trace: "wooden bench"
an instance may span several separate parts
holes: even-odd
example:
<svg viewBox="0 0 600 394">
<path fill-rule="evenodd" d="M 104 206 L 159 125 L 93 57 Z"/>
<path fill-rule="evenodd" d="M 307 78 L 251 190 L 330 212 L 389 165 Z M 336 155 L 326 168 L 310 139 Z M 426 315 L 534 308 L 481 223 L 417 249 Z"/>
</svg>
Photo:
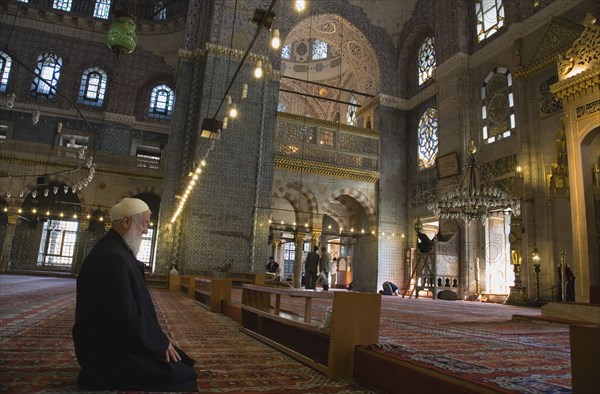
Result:
<svg viewBox="0 0 600 394">
<path fill-rule="evenodd" d="M 331 377 L 341 377 L 350 379 L 353 375 L 355 345 L 377 343 L 379 338 L 379 330 L 381 295 L 374 293 L 342 292 L 322 292 L 251 285 L 245 284 L 242 290 L 242 327 L 243 331 Z M 331 300 L 332 306 L 331 314 L 322 321 L 313 318 L 313 302 L 315 298 Z M 295 298 L 299 297 L 304 299 L 304 314 L 300 315 L 285 310 L 281 304 L 288 297 Z"/>
<path fill-rule="evenodd" d="M 195 276 L 191 275 L 181 275 L 180 278 L 180 291 L 190 298 L 194 298 L 195 294 L 195 286 L 196 282 L 195 280 Z"/>
<path fill-rule="evenodd" d="M 200 278 L 196 277 L 195 280 L 195 288 L 194 299 L 200 303 L 203 306 L 213 312 L 221 312 L 221 301 L 231 301 L 231 279 L 222 279 Z"/>
<path fill-rule="evenodd" d="M 231 279 L 233 287 L 240 287 L 244 284 L 251 284 L 264 285 L 266 276 L 265 273 L 238 272 L 227 272 L 227 278 Z"/>
</svg>

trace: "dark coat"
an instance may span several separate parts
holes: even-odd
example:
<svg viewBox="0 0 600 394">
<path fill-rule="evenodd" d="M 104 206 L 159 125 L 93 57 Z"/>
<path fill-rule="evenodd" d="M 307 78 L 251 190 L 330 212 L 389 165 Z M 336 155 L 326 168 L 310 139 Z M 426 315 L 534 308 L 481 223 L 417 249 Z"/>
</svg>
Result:
<svg viewBox="0 0 600 394">
<path fill-rule="evenodd" d="M 174 363 L 165 361 L 165 353 L 170 341 L 161 329 L 151 297 L 133 252 L 128 248 L 120 234 L 111 229 L 94 247 L 84 262 L 77 280 L 76 315 L 72 334 L 77 358 L 81 368 L 78 381 L 81 386 L 95 389 L 162 390 L 197 391 L 195 373 L 191 366 L 195 362 L 177 348 L 183 362 Z"/>
</svg>

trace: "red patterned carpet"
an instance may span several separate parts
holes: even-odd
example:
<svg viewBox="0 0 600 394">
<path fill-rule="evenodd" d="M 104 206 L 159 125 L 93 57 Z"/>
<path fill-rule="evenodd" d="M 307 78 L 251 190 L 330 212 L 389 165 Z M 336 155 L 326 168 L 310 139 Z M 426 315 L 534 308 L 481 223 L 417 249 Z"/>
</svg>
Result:
<svg viewBox="0 0 600 394">
<path fill-rule="evenodd" d="M 529 393 L 568 393 L 572 392 L 569 334 L 569 325 L 552 323 L 528 318 L 541 316 L 540 309 L 497 304 L 461 301 L 434 300 L 427 298 L 411 299 L 384 295 L 382 303 L 379 344 L 372 346 L 373 349 L 394 357 L 422 365 L 431 370 L 451 374 L 502 392 Z M 315 299 L 316 316 L 322 315 L 328 305 L 327 301 Z M 297 312 L 302 312 L 302 304 L 298 302 L 286 307 Z M 237 303 L 241 298 L 241 290 L 234 289 L 232 299 Z M 525 318 L 512 319 L 513 315 L 525 316 Z"/>
<path fill-rule="evenodd" d="M 160 318 L 175 343 L 184 349 L 197 360 L 198 385 L 202 393 L 378 393 L 349 379 L 330 379 L 294 360 L 240 332 L 238 324 L 223 315 L 213 314 L 177 292 L 156 289 L 152 291 Z M 79 369 L 74 355 L 70 332 L 73 323 L 75 280 L 27 276 L 0 275 L 0 392 L 19 393 L 80 392 L 75 381 Z"/>
<path fill-rule="evenodd" d="M 513 314 L 536 317 L 540 315 L 539 309 L 458 301 L 436 301 L 429 299 L 402 299 L 398 297 L 383 297 L 379 343 L 371 346 L 377 351 L 445 373 L 450 373 L 502 392 L 535 393 L 558 393 L 571 392 L 569 341 L 568 326 L 524 318 L 512 320 Z M 381 392 L 351 380 L 330 379 L 283 354 L 241 333 L 237 323 L 222 315 L 211 313 L 179 293 L 155 289 L 152 293 L 165 329 L 176 343 L 196 359 L 199 389 L 205 393 L 374 393 Z M 76 382 L 78 367 L 74 355 L 70 332 L 73 323 L 75 282 L 71 279 L 9 275 L 0 275 L 0 393 L 79 392 Z M 316 317 L 321 316 L 328 305 L 327 301 L 315 300 Z M 301 312 L 303 304 L 290 301 L 284 308 Z M 234 288 L 233 300 L 239 302 L 241 291 Z M 403 385 L 399 381 L 399 393 Z"/>
</svg>

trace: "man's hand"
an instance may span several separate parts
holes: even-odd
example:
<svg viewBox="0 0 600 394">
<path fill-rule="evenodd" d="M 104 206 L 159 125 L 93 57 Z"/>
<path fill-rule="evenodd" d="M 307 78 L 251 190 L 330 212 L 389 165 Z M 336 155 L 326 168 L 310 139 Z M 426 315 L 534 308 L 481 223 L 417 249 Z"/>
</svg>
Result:
<svg viewBox="0 0 600 394">
<path fill-rule="evenodd" d="M 177 352 L 174 348 L 171 342 L 170 342 L 166 351 L 165 352 L 165 358 L 167 362 L 176 362 L 174 363 L 181 361 L 181 358 Z"/>
</svg>

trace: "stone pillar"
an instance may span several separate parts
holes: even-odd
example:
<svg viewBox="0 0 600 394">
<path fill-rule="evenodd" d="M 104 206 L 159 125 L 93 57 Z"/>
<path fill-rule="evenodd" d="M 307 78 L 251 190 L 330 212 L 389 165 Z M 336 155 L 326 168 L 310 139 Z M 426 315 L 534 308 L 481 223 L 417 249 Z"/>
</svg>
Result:
<svg viewBox="0 0 600 394">
<path fill-rule="evenodd" d="M 17 221 L 17 214 L 8 214 L 8 223 L 4 239 L 2 251 L 2 255 L 0 257 L 0 272 L 5 272 L 8 270 L 10 261 L 9 261 L 15 232 L 15 228 Z"/>
<path fill-rule="evenodd" d="M 293 288 L 301 288 L 301 279 L 303 259 L 303 246 L 305 234 L 301 233 L 295 233 L 295 260 L 294 265 Z"/>
<path fill-rule="evenodd" d="M 278 247 L 281 241 L 279 240 L 273 240 L 272 242 L 272 246 L 271 255 L 274 259 L 276 261 L 280 264 L 280 269 L 281 267 L 283 271 L 283 268 L 282 263 L 279 263 L 278 252 Z"/>
</svg>

